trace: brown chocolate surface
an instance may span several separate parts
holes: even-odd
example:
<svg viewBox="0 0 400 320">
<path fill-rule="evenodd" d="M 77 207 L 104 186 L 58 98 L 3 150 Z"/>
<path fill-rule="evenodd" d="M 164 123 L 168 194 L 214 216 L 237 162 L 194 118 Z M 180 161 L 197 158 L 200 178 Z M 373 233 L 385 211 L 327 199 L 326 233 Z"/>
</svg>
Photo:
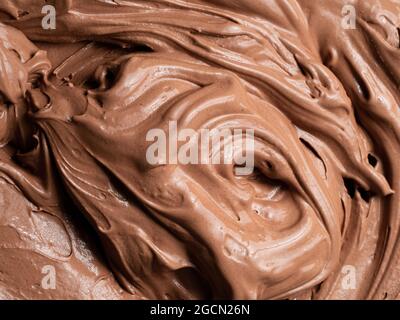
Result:
<svg viewBox="0 0 400 320">
<path fill-rule="evenodd" d="M 0 299 L 202 299 L 395 299 L 400 291 L 400 2 L 396 0 L 355 0 L 356 29 L 347 29 L 342 26 L 344 0 L 262 0 L 56 1 L 56 29 L 43 30 L 41 8 L 49 2 L 37 0 L 15 0 L 0 3 L 0 217 Z M 255 171 L 249 176 L 235 176 L 234 164 L 173 164 L 151 165 L 146 159 L 146 133 L 153 128 L 168 128 L 168 121 L 176 121 L 179 128 L 203 129 L 249 128 L 255 131 Z M 42 267 L 51 264 L 57 272 L 57 289 L 49 290 L 41 288 Z M 343 267 L 352 266 L 356 272 L 356 286 L 350 289 L 343 286 Z"/>
</svg>

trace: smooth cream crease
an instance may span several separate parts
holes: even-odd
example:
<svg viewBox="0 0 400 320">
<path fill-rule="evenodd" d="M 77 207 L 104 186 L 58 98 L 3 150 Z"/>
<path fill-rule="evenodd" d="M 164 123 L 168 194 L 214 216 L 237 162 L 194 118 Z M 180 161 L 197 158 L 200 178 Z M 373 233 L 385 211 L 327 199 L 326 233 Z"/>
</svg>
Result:
<svg viewBox="0 0 400 320">
<path fill-rule="evenodd" d="M 153 0 L 87 0 L 81 1 L 1 0 L 0 9 L 0 299 L 395 299 L 400 295 L 400 0 Z M 236 162 L 217 164 L 148 163 L 146 134 L 153 128 L 167 129 L 172 120 L 180 127 L 200 131 L 204 129 L 254 130 L 255 167 L 251 175 L 235 175 Z M 42 29 L 42 6 L 52 4 L 56 10 L 56 29 Z M 53 266 L 56 277 L 55 288 L 45 288 L 41 283 L 45 266 Z M 355 8 L 355 29 L 343 27 L 343 6 Z M 352 284 L 346 283 L 347 269 L 355 273 Z"/>
</svg>

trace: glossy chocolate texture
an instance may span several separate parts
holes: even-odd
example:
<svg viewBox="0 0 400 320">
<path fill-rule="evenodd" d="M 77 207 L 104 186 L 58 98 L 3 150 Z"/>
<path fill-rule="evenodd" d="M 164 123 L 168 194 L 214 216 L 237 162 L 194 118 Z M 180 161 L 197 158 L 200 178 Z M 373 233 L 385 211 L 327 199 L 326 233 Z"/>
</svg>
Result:
<svg viewBox="0 0 400 320">
<path fill-rule="evenodd" d="M 343 25 L 345 0 L 262 0 L 56 1 L 56 29 L 42 28 L 44 0 L 3 0 L 0 5 L 0 299 L 394 299 L 399 295 L 400 283 L 400 66 L 400 2 L 395 0 L 351 0 L 355 15 L 355 29 Z M 249 176 L 235 176 L 235 164 L 149 164 L 145 156 L 150 143 L 144 138 L 151 128 L 167 128 L 169 121 L 176 121 L 180 129 L 253 129 L 255 133 L 255 171 Z M 49 265 L 56 269 L 56 288 L 49 290 L 42 287 L 43 267 Z M 355 271 L 354 287 L 345 286 L 346 269 Z"/>
</svg>

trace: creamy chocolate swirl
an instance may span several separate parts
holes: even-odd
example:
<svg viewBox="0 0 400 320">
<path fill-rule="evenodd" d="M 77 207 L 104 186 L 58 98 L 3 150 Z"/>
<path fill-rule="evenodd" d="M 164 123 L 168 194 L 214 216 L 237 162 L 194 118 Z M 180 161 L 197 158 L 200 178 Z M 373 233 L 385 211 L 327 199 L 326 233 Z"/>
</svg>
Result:
<svg viewBox="0 0 400 320">
<path fill-rule="evenodd" d="M 346 29 L 341 22 L 344 1 L 161 0 L 157 1 L 56 1 L 57 25 L 53 31 L 41 28 L 43 0 L 26 1 L 4 1 L 0 6 L 0 89 L 1 97 L 0 136 L 0 186 L 2 190 L 0 222 L 0 298 L 221 299 L 373 299 L 395 298 L 399 295 L 400 167 L 400 111 L 399 107 L 400 5 L 398 1 L 351 1 L 356 13 L 356 29 Z M 254 130 L 255 170 L 248 176 L 235 175 L 235 158 L 223 164 L 150 164 L 145 156 L 150 144 L 145 134 L 155 127 L 166 131 L 171 120 L 177 123 L 179 129 Z M 53 264 L 57 271 L 57 288 L 48 292 L 40 287 L 41 268 Z M 350 265 L 356 270 L 356 287 L 349 289 L 343 286 L 343 267 Z M 222 143 L 216 153 L 224 152 Z"/>
</svg>

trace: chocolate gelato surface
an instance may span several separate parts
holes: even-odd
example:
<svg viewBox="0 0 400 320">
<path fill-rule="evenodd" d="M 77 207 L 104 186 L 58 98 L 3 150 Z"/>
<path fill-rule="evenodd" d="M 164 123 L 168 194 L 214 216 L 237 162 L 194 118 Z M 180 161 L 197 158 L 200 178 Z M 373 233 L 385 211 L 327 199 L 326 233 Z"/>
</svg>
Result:
<svg viewBox="0 0 400 320">
<path fill-rule="evenodd" d="M 0 299 L 397 299 L 400 289 L 400 4 L 399 0 L 161 0 L 157 1 L 91 0 L 80 1 L 2 0 L 0 8 Z M 153 128 L 166 129 L 172 120 L 181 129 L 254 129 L 255 167 L 251 175 L 235 175 L 235 161 L 225 164 L 148 163 L 146 134 Z M 56 15 L 56 29 L 43 29 L 44 5 L 54 5 Z M 56 288 L 43 288 L 41 283 L 45 266 L 55 268 Z M 348 28 L 343 23 L 346 6 L 354 9 L 355 28 Z M 346 270 L 354 271 L 354 283 L 350 287 L 345 283 Z"/>
</svg>

